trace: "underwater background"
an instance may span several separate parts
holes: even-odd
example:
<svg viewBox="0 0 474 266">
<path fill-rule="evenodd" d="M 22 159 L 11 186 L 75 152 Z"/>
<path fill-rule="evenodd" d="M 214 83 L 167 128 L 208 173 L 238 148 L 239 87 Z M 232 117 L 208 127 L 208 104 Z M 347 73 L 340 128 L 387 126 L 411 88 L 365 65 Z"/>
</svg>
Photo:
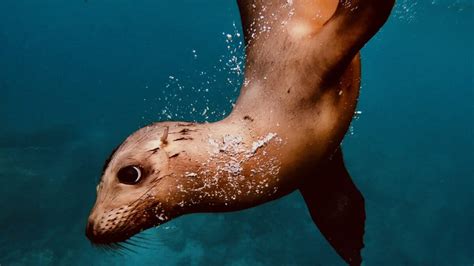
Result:
<svg viewBox="0 0 474 266">
<path fill-rule="evenodd" d="M 86 219 L 95 199 L 95 189 L 104 161 L 114 147 L 133 131 L 153 121 L 172 120 L 216 121 L 228 114 L 239 92 L 242 77 L 243 49 L 241 44 L 239 15 L 235 1 L 77 0 L 0 0 L 0 265 L 345 265 L 313 224 L 300 194 L 296 192 L 280 200 L 241 212 L 221 214 L 194 214 L 179 218 L 145 233 L 149 249 L 136 248 L 134 252 L 123 250 L 123 255 L 102 251 L 90 245 L 84 234 Z M 387 24 L 362 51 L 363 71 L 361 96 L 356 117 L 344 142 L 345 159 L 351 175 L 366 198 L 367 220 L 363 256 L 365 265 L 474 265 L 474 166 L 473 1 L 399 0 Z"/>
</svg>

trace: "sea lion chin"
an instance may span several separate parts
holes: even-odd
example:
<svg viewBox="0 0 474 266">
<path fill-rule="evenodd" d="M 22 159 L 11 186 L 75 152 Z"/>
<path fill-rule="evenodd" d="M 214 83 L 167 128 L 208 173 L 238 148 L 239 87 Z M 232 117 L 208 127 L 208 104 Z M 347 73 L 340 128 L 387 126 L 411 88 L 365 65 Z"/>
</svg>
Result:
<svg viewBox="0 0 474 266">
<path fill-rule="evenodd" d="M 101 181 L 97 188 L 97 199 L 88 220 L 86 234 L 93 244 L 110 244 L 123 241 L 143 230 L 166 222 L 184 214 L 204 212 L 224 212 L 245 209 L 282 197 L 297 189 L 302 193 L 314 222 L 329 242 L 346 262 L 352 265 L 360 264 L 365 220 L 364 199 L 352 181 L 344 165 L 340 144 L 353 117 L 359 93 L 360 79 L 360 63 L 358 52 L 385 22 L 394 4 L 393 0 L 332 0 L 270 1 L 238 0 L 242 19 L 247 55 L 245 78 L 238 101 L 230 115 L 223 120 L 213 123 L 160 122 L 144 127 L 131 135 L 114 151 L 106 162 Z"/>
</svg>

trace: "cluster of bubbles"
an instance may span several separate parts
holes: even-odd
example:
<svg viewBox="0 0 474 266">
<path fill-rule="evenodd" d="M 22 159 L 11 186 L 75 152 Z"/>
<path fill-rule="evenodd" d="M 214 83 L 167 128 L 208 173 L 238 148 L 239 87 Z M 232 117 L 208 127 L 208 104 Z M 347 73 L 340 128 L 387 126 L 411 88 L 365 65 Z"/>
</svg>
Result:
<svg viewBox="0 0 474 266">
<path fill-rule="evenodd" d="M 396 2 L 396 4 L 392 16 L 401 21 L 404 21 L 409 23 L 415 21 L 418 16 L 418 13 L 425 12 L 422 7 L 426 8 L 426 5 L 419 5 L 419 2 L 412 0 L 400 0 Z M 464 0 L 431 0 L 430 5 L 445 8 L 459 12 L 466 11 L 468 9 L 472 9 L 473 2 L 469 0 L 468 1 Z"/>
<path fill-rule="evenodd" d="M 410 0 L 402 0 L 397 3 L 395 8 L 394 11 L 394 16 L 398 19 L 404 21 L 410 22 L 414 20 L 418 11 L 418 4 L 416 1 Z"/>
<path fill-rule="evenodd" d="M 172 120 L 181 120 L 198 122 L 213 121 L 221 119 L 229 113 L 234 105 L 243 79 L 245 60 L 244 43 L 243 36 L 234 22 L 232 32 L 222 32 L 225 46 L 225 53 L 219 56 L 217 62 L 207 69 L 203 69 L 198 50 L 192 48 L 191 52 L 192 60 L 196 67 L 187 74 L 181 75 L 173 74 L 169 76 L 167 81 L 161 90 L 157 90 L 158 95 L 152 102 L 147 104 L 148 108 L 142 118 L 146 122 Z M 144 99 L 145 102 L 150 100 Z"/>
<path fill-rule="evenodd" d="M 157 92 L 158 96 L 153 99 L 143 99 L 147 106 L 142 117 L 144 124 L 155 121 L 178 120 L 182 121 L 205 122 L 220 120 L 226 116 L 232 109 L 238 96 L 243 80 L 245 64 L 245 45 L 242 34 L 234 21 L 233 28 L 230 32 L 222 32 L 225 48 L 225 53 L 219 56 L 217 62 L 204 70 L 199 52 L 195 49 L 191 49 L 191 55 L 196 67 L 190 73 L 182 75 L 176 74 L 169 75 L 167 82 Z M 264 6 L 256 20 L 249 28 L 253 31 L 249 33 L 253 39 L 258 34 L 270 31 L 272 28 L 270 24 L 278 19 L 276 14 L 272 13 L 265 17 L 266 7 Z M 283 8 L 291 8 L 293 2 L 288 0 Z M 281 23 L 287 23 L 286 19 Z M 291 16 L 293 11 L 289 11 Z"/>
</svg>

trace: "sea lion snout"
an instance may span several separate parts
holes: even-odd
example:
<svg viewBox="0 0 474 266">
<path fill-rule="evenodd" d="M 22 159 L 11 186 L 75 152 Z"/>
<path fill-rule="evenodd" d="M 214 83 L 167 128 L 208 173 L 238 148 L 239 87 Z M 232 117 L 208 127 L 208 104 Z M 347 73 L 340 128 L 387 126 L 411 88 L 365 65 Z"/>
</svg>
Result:
<svg viewBox="0 0 474 266">
<path fill-rule="evenodd" d="M 130 236 L 131 226 L 128 222 L 131 216 L 134 216 L 135 212 L 130 211 L 130 207 L 120 207 L 105 212 L 99 208 L 94 208 L 88 219 L 85 232 L 88 239 L 95 244 L 104 244 L 121 241 Z"/>
<path fill-rule="evenodd" d="M 106 230 L 105 228 L 101 228 L 95 221 L 90 219 L 87 223 L 85 233 L 90 242 L 94 244 L 108 244 L 122 241 L 126 239 L 126 237 L 120 232 L 115 231 L 111 230 Z"/>
<path fill-rule="evenodd" d="M 94 230 L 94 221 L 90 219 L 89 219 L 86 226 L 86 230 L 85 233 L 87 238 L 92 242 L 94 242 L 94 241 L 96 234 Z"/>
<path fill-rule="evenodd" d="M 87 222 L 86 229 L 85 233 L 90 242 L 94 244 L 102 244 L 107 243 L 110 241 L 105 241 L 102 230 L 99 228 L 98 228 L 97 224 L 94 219 L 90 218 L 89 219 Z"/>
</svg>

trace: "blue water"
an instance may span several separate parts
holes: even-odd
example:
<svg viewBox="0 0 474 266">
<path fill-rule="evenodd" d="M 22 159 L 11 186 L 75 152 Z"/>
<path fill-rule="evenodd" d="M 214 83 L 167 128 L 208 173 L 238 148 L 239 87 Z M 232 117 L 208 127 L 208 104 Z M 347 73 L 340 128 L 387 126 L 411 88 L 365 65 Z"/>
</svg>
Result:
<svg viewBox="0 0 474 266">
<path fill-rule="evenodd" d="M 105 253 L 91 246 L 84 235 L 86 217 L 95 199 L 95 188 L 103 162 L 114 146 L 135 129 L 152 121 L 173 119 L 217 121 L 230 111 L 242 77 L 230 70 L 225 61 L 235 55 L 240 59 L 242 50 L 233 53 L 240 40 L 227 44 L 224 34 L 240 29 L 237 7 L 233 1 L 190 1 L 73 0 L 1 0 L 0 9 L 0 265 L 344 265 L 314 226 L 299 193 L 253 209 L 235 213 L 187 215 L 148 232 L 150 248 L 123 255 Z M 366 265 L 472 265 L 474 261 L 474 163 L 473 4 L 472 0 L 452 1 L 418 1 L 400 0 L 386 27 L 363 49 L 363 82 L 358 115 L 344 143 L 347 165 L 355 181 L 365 196 L 367 205 L 366 245 L 363 254 Z"/>
</svg>

